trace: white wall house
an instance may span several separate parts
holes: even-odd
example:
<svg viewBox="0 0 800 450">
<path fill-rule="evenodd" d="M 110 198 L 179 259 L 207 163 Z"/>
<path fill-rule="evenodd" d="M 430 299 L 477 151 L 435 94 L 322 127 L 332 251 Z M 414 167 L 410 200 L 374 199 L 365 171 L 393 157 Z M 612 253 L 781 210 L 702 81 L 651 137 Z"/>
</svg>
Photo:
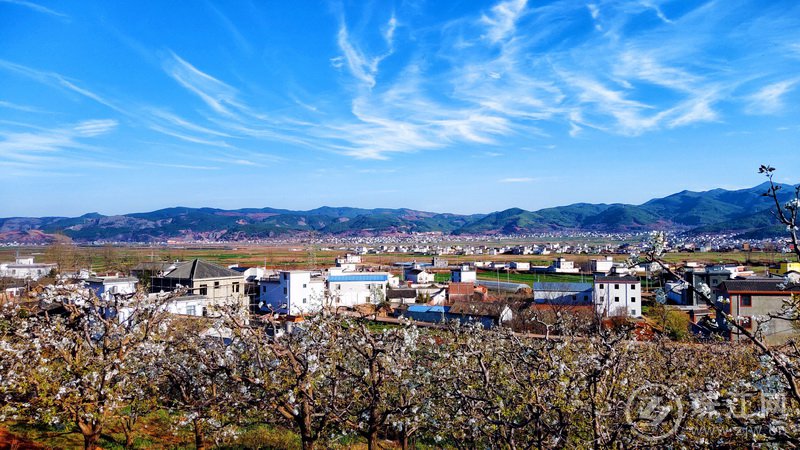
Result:
<svg viewBox="0 0 800 450">
<path fill-rule="evenodd" d="M 594 281 L 594 301 L 598 314 L 606 317 L 615 316 L 641 317 L 641 303 L 642 299 L 641 282 L 637 277 L 596 277 Z"/>
<path fill-rule="evenodd" d="M 259 298 L 262 305 L 262 310 L 285 314 L 298 315 L 317 312 L 326 306 L 325 285 L 321 276 L 314 272 L 308 271 L 280 271 L 277 277 L 261 280 Z"/>
<path fill-rule="evenodd" d="M 477 271 L 469 266 L 464 265 L 459 268 L 452 271 L 451 274 L 451 281 L 455 283 L 463 283 L 476 282 L 477 278 Z"/>
<path fill-rule="evenodd" d="M 530 262 L 511 262 L 510 264 L 510 268 L 519 271 L 527 271 L 531 269 L 531 265 Z"/>
<path fill-rule="evenodd" d="M 212 316 L 220 314 L 215 312 L 214 307 L 215 302 L 210 299 L 206 296 L 198 295 L 184 295 L 186 296 L 177 297 L 173 299 L 166 305 L 167 311 L 173 314 L 193 316 Z"/>
<path fill-rule="evenodd" d="M 340 273 L 330 274 L 327 281 L 328 289 L 328 294 L 331 300 L 331 307 L 335 308 L 340 306 L 349 307 L 361 304 L 370 303 L 377 303 L 387 299 L 387 285 L 391 285 L 391 274 L 384 272 L 358 273 L 346 274 L 339 272 Z"/>
<path fill-rule="evenodd" d="M 549 271 L 557 273 L 579 273 L 580 269 L 574 266 L 574 262 L 561 257 L 553 261 L 553 264 L 549 267 Z"/>
<path fill-rule="evenodd" d="M 613 257 L 607 256 L 603 259 L 591 259 L 591 269 L 593 273 L 606 275 L 610 273 L 614 265 Z"/>
<path fill-rule="evenodd" d="M 404 276 L 406 281 L 411 281 L 412 283 L 423 284 L 432 283 L 435 279 L 435 275 L 423 269 L 415 268 L 411 268 L 404 271 Z"/>
<path fill-rule="evenodd" d="M 0 263 L 0 277 L 5 277 L 9 278 L 38 280 L 38 279 L 48 275 L 52 270 L 57 268 L 57 264 L 34 263 L 34 257 L 22 258 L 17 257 L 14 263 L 8 262 Z"/>
<path fill-rule="evenodd" d="M 86 280 L 89 288 L 93 290 L 98 297 L 105 299 L 111 298 L 115 295 L 126 295 L 135 293 L 137 288 L 138 279 L 134 277 L 91 277 Z"/>
</svg>

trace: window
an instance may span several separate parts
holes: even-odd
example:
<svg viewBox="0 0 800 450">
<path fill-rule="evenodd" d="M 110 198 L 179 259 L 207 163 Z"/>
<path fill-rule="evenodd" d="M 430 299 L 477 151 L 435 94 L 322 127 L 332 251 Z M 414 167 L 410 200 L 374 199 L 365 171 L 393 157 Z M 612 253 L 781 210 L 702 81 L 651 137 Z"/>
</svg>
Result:
<svg viewBox="0 0 800 450">
<path fill-rule="evenodd" d="M 187 305 L 186 310 L 186 314 L 188 315 L 192 315 L 192 316 L 196 315 L 196 309 L 195 305 Z"/>
<path fill-rule="evenodd" d="M 604 289 L 604 284 L 600 283 L 602 284 L 599 284 L 599 289 Z"/>
<path fill-rule="evenodd" d="M 283 275 L 283 279 L 286 280 L 288 279 L 288 273 L 285 272 L 281 275 Z"/>
<path fill-rule="evenodd" d="M 615 302 L 619 302 L 620 301 L 620 297 L 615 297 Z"/>
<path fill-rule="evenodd" d="M 307 284 L 305 282 L 302 286 L 303 288 L 307 288 Z"/>
<path fill-rule="evenodd" d="M 583 297 L 583 301 L 586 302 L 588 302 L 588 295 L 584 295 Z"/>
<path fill-rule="evenodd" d="M 631 303 L 635 303 L 636 301 L 636 297 L 631 297 Z"/>
<path fill-rule="evenodd" d="M 239 293 L 240 291 L 240 286 L 238 282 L 234 283 L 233 284 L 233 290 L 235 293 Z"/>
<path fill-rule="evenodd" d="M 577 300 L 577 295 L 572 295 L 572 300 L 573 302 Z"/>
<path fill-rule="evenodd" d="M 631 290 L 636 290 L 636 285 L 634 284 L 631 285 Z"/>
<path fill-rule="evenodd" d="M 303 298 L 302 301 L 303 304 L 306 304 L 307 300 L 307 298 Z"/>
<path fill-rule="evenodd" d="M 742 295 L 740 298 L 740 306 L 744 307 L 748 307 L 752 306 L 752 299 L 751 295 Z"/>
<path fill-rule="evenodd" d="M 615 284 L 614 287 L 614 289 L 619 289 L 619 284 Z"/>
<path fill-rule="evenodd" d="M 214 289 L 219 289 L 220 286 L 220 282 L 219 281 L 215 281 L 214 284 Z"/>
<path fill-rule="evenodd" d="M 201 284 L 199 288 L 199 294 L 202 295 L 207 295 L 207 285 L 205 284 Z"/>
<path fill-rule="evenodd" d="M 283 290 L 284 295 L 286 295 L 288 292 L 286 287 L 284 287 Z"/>
</svg>

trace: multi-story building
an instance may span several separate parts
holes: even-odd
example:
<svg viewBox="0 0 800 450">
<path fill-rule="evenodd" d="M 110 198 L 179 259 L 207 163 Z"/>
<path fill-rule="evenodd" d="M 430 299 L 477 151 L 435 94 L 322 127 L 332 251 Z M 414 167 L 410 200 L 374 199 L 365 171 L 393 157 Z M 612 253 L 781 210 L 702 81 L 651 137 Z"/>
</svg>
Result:
<svg viewBox="0 0 800 450">
<path fill-rule="evenodd" d="M 215 305 L 230 304 L 237 304 L 244 308 L 248 307 L 249 301 L 244 288 L 244 276 L 239 272 L 198 259 L 189 261 L 174 263 L 163 274 L 151 277 L 151 293 L 174 291 L 180 289 L 187 289 L 187 293 L 205 296 Z"/>
<path fill-rule="evenodd" d="M 625 277 L 596 277 L 594 280 L 594 302 L 597 313 L 605 317 L 620 316 L 641 317 L 641 304 L 642 298 L 641 283 L 638 277 Z"/>
<path fill-rule="evenodd" d="M 377 303 L 386 300 L 387 287 L 392 284 L 397 284 L 392 279 L 392 275 L 385 272 L 344 273 L 340 272 L 334 272 L 329 275 L 327 280 L 328 292 L 331 302 L 331 306 L 335 308 L 340 307 L 351 307 L 359 304 L 370 303 Z"/>
<path fill-rule="evenodd" d="M 293 315 L 300 315 L 318 312 L 324 307 L 330 306 L 325 290 L 325 284 L 320 272 L 294 270 L 292 271 L 281 271 L 275 276 L 262 279 L 260 285 L 260 294 L 261 310 L 265 312 L 272 312 Z"/>
<path fill-rule="evenodd" d="M 795 321 L 786 319 L 784 307 L 793 295 L 800 295 L 800 287 L 796 286 L 785 287 L 781 278 L 753 278 L 745 280 L 728 280 L 723 282 L 720 287 L 720 294 L 724 301 L 720 306 L 742 326 L 762 338 L 769 345 L 778 345 L 798 337 L 798 332 Z M 740 334 L 729 324 L 724 316 L 717 314 L 717 322 L 724 331 L 732 342 L 749 342 L 748 338 Z"/>
</svg>

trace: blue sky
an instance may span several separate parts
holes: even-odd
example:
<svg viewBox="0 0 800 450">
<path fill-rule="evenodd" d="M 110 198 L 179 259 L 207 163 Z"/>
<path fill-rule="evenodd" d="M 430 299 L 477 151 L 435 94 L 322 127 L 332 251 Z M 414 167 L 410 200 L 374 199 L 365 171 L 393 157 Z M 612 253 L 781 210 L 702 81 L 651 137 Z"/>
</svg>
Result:
<svg viewBox="0 0 800 450">
<path fill-rule="evenodd" d="M 797 183 L 800 159 L 800 3 L 793 1 L 533 1 L 357 1 L 117 2 L 0 0 L 0 216 L 78 215 L 92 211 L 113 215 L 176 206 L 313 208 L 318 206 L 401 207 L 456 213 L 488 212 L 513 207 L 532 209 L 578 202 L 641 202 L 678 191 L 748 187 L 764 181 L 756 174 L 759 163 L 777 165 L 779 181 Z"/>
</svg>

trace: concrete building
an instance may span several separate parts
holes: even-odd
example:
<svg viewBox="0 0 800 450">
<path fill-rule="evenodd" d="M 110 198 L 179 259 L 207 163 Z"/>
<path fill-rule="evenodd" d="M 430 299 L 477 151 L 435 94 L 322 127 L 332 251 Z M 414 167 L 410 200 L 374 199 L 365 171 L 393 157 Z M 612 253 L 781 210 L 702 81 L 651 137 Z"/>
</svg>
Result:
<svg viewBox="0 0 800 450">
<path fill-rule="evenodd" d="M 509 267 L 514 270 L 521 271 L 528 271 L 532 268 L 530 262 L 516 262 L 516 261 L 510 263 Z"/>
<path fill-rule="evenodd" d="M 187 289 L 189 294 L 207 296 L 215 305 L 232 304 L 237 304 L 244 308 L 248 307 L 249 301 L 244 288 L 244 277 L 241 273 L 198 259 L 176 263 L 167 268 L 165 273 L 151 278 L 151 293 L 174 291 L 181 288 Z"/>
<path fill-rule="evenodd" d="M 594 303 L 598 314 L 605 317 L 622 316 L 637 317 L 641 317 L 641 304 L 642 298 L 641 283 L 638 277 L 596 277 L 594 280 Z"/>
<path fill-rule="evenodd" d="M 720 294 L 726 301 L 720 306 L 745 328 L 761 337 L 769 345 L 778 345 L 799 337 L 798 330 L 794 327 L 795 321 L 773 318 L 764 322 L 759 325 L 756 318 L 765 319 L 771 315 L 783 317 L 783 306 L 790 298 L 792 294 L 800 295 L 800 287 L 794 285 L 788 289 L 782 289 L 783 279 L 778 278 L 761 279 L 731 280 L 724 281 L 720 287 Z M 725 318 L 718 314 L 717 321 L 721 329 L 726 330 L 727 335 L 732 342 L 749 342 L 748 338 L 742 336 L 731 326 L 727 323 Z"/>
<path fill-rule="evenodd" d="M 591 259 L 591 270 L 593 274 L 600 275 L 608 275 L 611 271 L 614 266 L 613 256 L 607 256 L 602 259 Z"/>
<path fill-rule="evenodd" d="M 591 305 L 593 301 L 593 283 L 587 283 L 547 282 L 533 282 L 533 296 L 536 303 L 560 305 L 581 305 L 579 304 Z"/>
<path fill-rule="evenodd" d="M 450 280 L 454 283 L 475 283 L 477 280 L 477 273 L 475 269 L 471 267 L 463 264 L 460 268 L 452 270 Z"/>
<path fill-rule="evenodd" d="M 391 274 L 384 272 L 362 273 L 345 274 L 341 272 L 337 274 L 330 274 L 327 280 L 328 294 L 330 298 L 330 304 L 332 308 L 343 307 L 350 307 L 361 304 L 368 303 L 377 304 L 387 299 L 387 287 L 392 284 L 391 279 Z"/>
<path fill-rule="evenodd" d="M 318 272 L 304 271 L 281 271 L 276 276 L 263 279 L 260 284 L 260 294 L 259 298 L 262 312 L 272 312 L 293 315 L 300 315 L 318 312 L 324 307 L 330 306 L 325 290 L 325 284 L 322 276 Z"/>
<path fill-rule="evenodd" d="M 17 257 L 14 262 L 8 262 L 0 263 L 0 277 L 13 278 L 23 280 L 25 279 L 36 280 L 48 275 L 52 270 L 57 269 L 57 264 L 39 263 L 35 263 L 33 257 L 27 257 L 23 258 Z"/>
<path fill-rule="evenodd" d="M 116 295 L 127 295 L 136 293 L 137 285 L 139 280 L 134 277 L 89 277 L 86 281 L 90 289 L 94 290 L 95 294 L 98 298 L 108 299 Z"/>
<path fill-rule="evenodd" d="M 407 282 L 411 282 L 417 284 L 422 284 L 433 283 L 435 280 L 435 275 L 423 269 L 417 268 L 409 268 L 404 271 L 404 278 Z"/>
<path fill-rule="evenodd" d="M 548 269 L 549 272 L 560 273 L 579 273 L 580 269 L 574 266 L 574 261 L 567 260 L 566 258 L 562 257 L 555 259 L 551 265 Z"/>
</svg>

